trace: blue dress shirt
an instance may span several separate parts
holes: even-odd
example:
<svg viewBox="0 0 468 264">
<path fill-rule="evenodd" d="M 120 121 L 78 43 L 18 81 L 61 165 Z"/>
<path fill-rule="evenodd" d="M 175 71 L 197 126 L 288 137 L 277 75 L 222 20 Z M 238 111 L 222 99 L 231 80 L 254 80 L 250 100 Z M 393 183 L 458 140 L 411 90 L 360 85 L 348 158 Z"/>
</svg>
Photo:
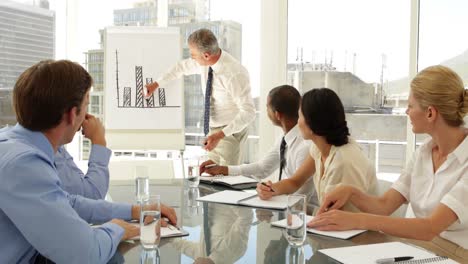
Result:
<svg viewBox="0 0 468 264">
<path fill-rule="evenodd" d="M 54 163 L 54 152 L 52 146 L 43 133 L 30 131 L 17 124 L 13 129 L 0 132 L 0 232 L 2 239 L 0 246 L 0 263 L 29 263 L 38 253 L 51 260 L 58 263 L 105 263 L 113 256 L 124 233 L 124 229 L 114 223 L 108 223 L 96 228 L 90 227 L 88 223 L 103 223 L 115 218 L 119 218 L 127 220 L 131 219 L 131 205 L 111 203 L 101 200 L 93 200 L 75 195 L 71 195 L 64 191 Z"/>
<path fill-rule="evenodd" d="M 74 162 L 72 157 L 62 145 L 55 154 L 55 163 L 58 175 L 62 183 L 62 188 L 70 194 L 74 194 L 93 199 L 104 199 L 108 190 L 109 184 L 109 171 L 108 167 L 111 154 L 111 150 L 103 146 L 94 144 L 92 147 L 88 164 L 88 170 L 86 174 L 81 171 Z"/>
</svg>

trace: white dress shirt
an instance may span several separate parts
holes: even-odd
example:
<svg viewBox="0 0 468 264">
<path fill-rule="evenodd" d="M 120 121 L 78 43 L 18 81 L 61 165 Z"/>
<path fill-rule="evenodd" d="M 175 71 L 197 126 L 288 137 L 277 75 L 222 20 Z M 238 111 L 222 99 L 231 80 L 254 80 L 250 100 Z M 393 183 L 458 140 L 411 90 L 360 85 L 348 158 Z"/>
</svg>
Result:
<svg viewBox="0 0 468 264">
<path fill-rule="evenodd" d="M 221 127 L 226 126 L 222 130 L 226 137 L 241 131 L 249 125 L 255 118 L 255 108 L 251 94 L 251 89 L 248 71 L 237 61 L 229 54 L 223 50 L 220 57 L 216 63 L 211 66 L 213 73 L 212 92 L 210 106 L 210 127 Z M 186 59 L 177 64 L 161 77 L 156 80 L 160 85 L 181 77 L 185 75 L 201 74 L 201 84 L 203 95 L 205 92 L 209 66 L 202 66 L 192 59 Z"/>
<path fill-rule="evenodd" d="M 310 153 L 311 157 L 315 160 L 316 173 L 314 175 L 314 180 L 318 197 L 320 203 L 322 203 L 325 195 L 340 185 L 351 185 L 366 193 L 371 193 L 372 195 L 375 191 L 377 180 L 374 168 L 370 162 L 365 156 L 360 147 L 353 139 L 349 138 L 349 142 L 346 144 L 338 147 L 332 145 L 329 154 L 324 163 L 324 169 L 323 176 L 321 176 L 322 166 L 322 155 L 318 148 L 314 145 L 311 146 Z M 344 207 L 344 210 L 349 211 L 358 211 L 358 209 L 348 202 Z"/>
<path fill-rule="evenodd" d="M 404 196 L 410 203 L 416 217 L 422 218 L 430 216 L 437 206 L 441 203 L 449 207 L 457 216 L 458 220 L 441 233 L 440 236 L 468 250 L 468 135 L 464 140 L 453 152 L 448 155 L 446 160 L 438 169 L 435 174 L 433 170 L 432 155 L 433 143 L 432 139 L 427 139 L 414 154 L 412 159 L 403 171 L 399 179 L 393 184 L 392 188 L 396 190 Z"/>
<path fill-rule="evenodd" d="M 285 152 L 286 165 L 283 169 L 282 179 L 290 178 L 303 163 L 308 154 L 310 143 L 309 141 L 304 140 L 296 124 L 284 137 L 287 145 Z M 242 175 L 247 176 L 254 175 L 264 179 L 269 176 L 280 167 L 280 147 L 282 138 L 279 138 L 276 143 L 263 159 L 254 163 L 235 166 L 228 166 L 228 171 L 229 175 Z M 317 206 L 317 197 L 314 186 L 313 177 L 310 177 L 296 193 L 308 195 L 308 201 Z"/>
</svg>

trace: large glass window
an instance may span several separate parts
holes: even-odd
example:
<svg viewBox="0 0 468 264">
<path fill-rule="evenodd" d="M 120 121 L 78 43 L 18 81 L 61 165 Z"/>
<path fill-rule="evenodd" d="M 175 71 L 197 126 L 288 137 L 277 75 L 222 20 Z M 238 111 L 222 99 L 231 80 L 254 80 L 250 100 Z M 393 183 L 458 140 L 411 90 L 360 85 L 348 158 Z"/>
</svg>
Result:
<svg viewBox="0 0 468 264">
<path fill-rule="evenodd" d="M 462 0 L 448 0 L 444 1 L 430 0 L 420 1 L 419 47 L 418 71 L 432 65 L 442 64 L 449 67 L 459 74 L 468 89 L 468 35 L 464 33 L 466 30 L 466 12 L 468 9 L 468 1 Z M 417 142 L 420 143 L 428 136 L 426 135 L 416 135 Z M 468 122 L 468 117 L 465 117 L 465 123 Z"/>
<path fill-rule="evenodd" d="M 16 119 L 12 107 L 12 90 L 17 79 L 22 72 L 29 67 L 39 61 L 47 59 L 53 59 L 55 51 L 55 12 L 50 10 L 48 1 L 41 1 L 36 6 L 26 1 L 20 1 L 2 0 L 0 3 L 0 128 L 6 125 L 15 125 Z"/>
<path fill-rule="evenodd" d="M 92 102 L 89 111 L 100 118 L 104 118 L 102 111 L 104 84 L 104 58 L 103 41 L 101 30 L 109 26 L 156 26 L 160 23 L 158 15 L 158 1 L 150 0 L 125 0 L 105 1 L 83 0 L 51 1 L 14 0 L 23 5 L 32 6 L 35 2 L 47 3 L 51 13 L 52 21 L 56 27 L 49 28 L 50 34 L 53 38 L 47 48 L 56 47 L 48 58 L 69 59 L 83 64 L 92 76 L 94 80 L 94 86 L 91 93 Z M 259 88 L 259 66 L 258 57 L 259 51 L 260 1 L 252 1 L 243 0 L 242 3 L 224 0 L 167 0 L 168 27 L 180 27 L 183 40 L 184 58 L 190 57 L 185 40 L 191 32 L 203 27 L 210 28 L 217 36 L 222 47 L 243 63 L 249 71 L 252 82 L 252 92 L 256 102 L 258 102 Z M 198 76 L 184 77 L 185 101 L 185 109 L 191 109 L 185 113 L 186 144 L 188 150 L 201 151 L 200 143 L 202 135 L 203 107 L 204 100 L 202 96 L 200 81 Z M 258 138 L 257 119 L 251 126 L 247 161 L 255 160 Z M 0 89 L 0 110 L 12 108 L 1 98 L 9 98 L 8 91 L 4 93 Z M 81 147 L 75 148 L 80 150 L 82 154 L 74 153 L 78 157 L 87 157 L 90 145 L 81 143 Z M 37 61 L 37 59 L 19 69 L 14 69 L 20 72 Z M 6 115 L 2 115 L 1 124 L 5 123 Z M 6 78 L 0 78 L 0 84 Z M 247 5 L 249 9 L 240 8 Z M 36 23 L 30 23 L 37 27 Z"/>
<path fill-rule="evenodd" d="M 351 136 L 361 144 L 369 159 L 375 163 L 376 169 L 380 176 L 394 178 L 405 164 L 406 132 L 406 117 L 404 113 L 405 101 L 408 94 L 408 77 L 410 3 L 405 0 L 374 1 L 370 0 L 357 0 L 353 1 L 339 0 L 322 1 L 318 0 L 288 0 L 288 82 L 299 89 L 303 93 L 311 89 L 325 87 L 333 89 L 340 97 L 346 110 Z"/>
</svg>

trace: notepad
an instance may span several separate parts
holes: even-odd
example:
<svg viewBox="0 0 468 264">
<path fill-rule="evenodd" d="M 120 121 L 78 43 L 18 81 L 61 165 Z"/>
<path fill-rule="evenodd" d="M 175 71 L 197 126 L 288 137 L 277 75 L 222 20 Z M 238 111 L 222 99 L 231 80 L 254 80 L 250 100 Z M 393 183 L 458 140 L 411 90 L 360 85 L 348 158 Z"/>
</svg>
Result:
<svg viewBox="0 0 468 264">
<path fill-rule="evenodd" d="M 175 227 L 171 225 L 166 226 L 168 227 L 161 227 L 161 238 L 179 237 L 184 236 L 188 236 L 189 234 L 188 232 L 182 229 Z M 138 236 L 136 236 L 129 239 L 130 240 L 138 240 L 141 238 Z M 139 223 L 130 223 L 133 225 L 137 227 L 141 227 Z M 93 225 L 94 228 L 101 226 L 99 225 Z"/>
<path fill-rule="evenodd" d="M 360 234 L 364 232 L 366 232 L 366 230 L 358 230 L 336 231 L 323 231 L 317 230 L 313 228 L 307 228 L 307 232 L 320 235 L 337 238 L 342 239 L 348 239 Z M 278 226 L 276 227 L 286 228 L 287 226 L 287 219 L 284 219 L 271 223 L 272 226 Z M 315 217 L 308 215 L 307 214 L 306 218 L 306 222 L 312 221 L 311 220 Z M 296 216 L 292 216 L 296 218 L 298 217 Z M 293 226 L 294 224 L 294 218 L 293 220 Z"/>
<path fill-rule="evenodd" d="M 185 230 L 181 229 L 179 229 L 171 225 L 166 226 L 168 227 L 161 227 L 161 238 L 168 238 L 175 237 L 188 236 L 189 234 Z M 133 237 L 129 240 L 138 240 L 141 238 L 138 236 L 134 236 L 136 237 Z M 139 227 L 139 223 L 132 223 L 132 225 Z"/>
<path fill-rule="evenodd" d="M 430 252 L 410 245 L 399 242 L 387 242 L 389 243 L 384 243 L 364 245 L 347 247 L 326 249 L 318 250 L 322 253 L 344 264 L 375 264 L 378 259 L 399 257 L 400 256 L 411 256 L 415 259 L 408 261 L 397 262 L 400 264 L 407 263 L 433 263 L 431 262 L 423 262 L 427 260 L 433 261 L 437 256 Z M 441 262 L 435 262 L 438 263 L 448 263 L 450 264 L 458 262 L 448 259 L 440 259 Z"/>
<path fill-rule="evenodd" d="M 398 264 L 423 264 L 427 263 L 446 264 L 451 264 L 458 263 L 446 257 L 440 256 L 435 256 L 437 257 L 427 258 L 423 259 L 413 260 L 398 262 Z"/>
<path fill-rule="evenodd" d="M 275 196 L 268 200 L 262 200 L 254 193 L 245 192 L 239 191 L 234 191 L 227 190 L 215 193 L 198 198 L 197 200 L 203 202 L 208 202 L 229 204 L 238 205 L 243 205 L 251 207 L 273 209 L 278 209 L 276 210 L 286 209 L 287 205 L 287 195 L 283 195 Z M 301 199 L 298 196 L 297 199 Z"/>
<path fill-rule="evenodd" d="M 244 185 L 245 188 L 251 188 L 256 186 L 257 182 L 256 180 L 249 177 L 243 176 L 242 175 L 236 176 L 224 176 L 220 175 L 222 176 L 200 176 L 200 181 L 204 183 L 213 184 L 219 184 L 235 188 L 240 185 Z"/>
<path fill-rule="evenodd" d="M 263 200 L 259 198 L 261 197 L 255 196 L 253 197 L 240 202 L 240 204 L 252 207 L 260 208 L 273 209 L 285 209 L 287 208 L 288 196 L 286 195 L 277 195 L 279 196 L 274 196 L 272 197 L 268 200 Z M 300 197 L 296 197 L 297 201 L 296 202 L 300 199 Z"/>
<path fill-rule="evenodd" d="M 223 190 L 225 191 L 222 191 L 211 194 L 198 198 L 197 201 L 218 203 L 229 204 L 237 205 L 241 201 L 247 198 L 249 198 L 257 195 L 255 194 L 239 191 Z"/>
</svg>

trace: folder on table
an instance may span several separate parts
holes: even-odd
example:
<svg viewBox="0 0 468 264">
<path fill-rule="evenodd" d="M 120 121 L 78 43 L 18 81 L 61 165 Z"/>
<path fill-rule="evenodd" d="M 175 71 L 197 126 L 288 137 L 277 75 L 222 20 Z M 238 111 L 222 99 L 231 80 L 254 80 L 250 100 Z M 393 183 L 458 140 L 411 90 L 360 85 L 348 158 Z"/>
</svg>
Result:
<svg viewBox="0 0 468 264">
<path fill-rule="evenodd" d="M 161 238 L 166 238 L 177 237 L 188 236 L 189 234 L 188 232 L 182 229 L 169 224 L 167 225 L 169 226 L 163 227 L 161 225 Z M 138 236 L 134 236 L 136 237 L 132 237 L 131 240 L 138 240 L 141 238 Z M 138 223 L 134 223 L 132 224 L 139 227 L 141 225 Z"/>
<path fill-rule="evenodd" d="M 313 228 L 307 228 L 307 232 L 319 235 L 342 239 L 348 239 L 360 234 L 364 232 L 366 232 L 366 230 L 358 230 L 336 231 L 323 231 L 317 230 Z M 275 222 L 270 223 L 273 226 L 279 227 L 283 228 L 287 228 L 287 224 L 286 219 L 283 219 Z M 306 215 L 306 223 L 312 220 L 315 217 L 308 215 Z M 293 221 L 303 221 L 296 216 L 292 216 L 297 218 L 298 219 L 293 219 Z"/>
<path fill-rule="evenodd" d="M 414 246 L 399 242 L 389 242 L 387 243 L 382 243 L 347 247 L 324 249 L 318 251 L 344 264 L 375 264 L 378 260 L 386 258 L 392 258 L 404 256 L 410 256 L 414 258 L 412 260 L 395 262 L 401 264 L 437 263 L 440 264 L 451 264 L 458 263 L 445 257 L 439 257 L 430 252 Z"/>
<path fill-rule="evenodd" d="M 239 191 L 234 191 L 226 190 L 219 192 L 215 193 L 198 198 L 197 201 L 206 202 L 220 203 L 237 205 L 241 205 L 258 208 L 274 209 L 278 210 L 282 210 L 286 209 L 288 196 L 286 195 L 273 196 L 270 200 L 262 200 L 254 193 L 245 192 Z"/>
<path fill-rule="evenodd" d="M 218 176 L 200 176 L 200 182 L 208 184 L 218 184 L 230 187 L 230 188 L 239 189 L 244 189 L 255 188 L 258 182 L 256 180 L 249 177 L 243 176 L 242 175 L 236 176 L 224 176 L 220 175 Z"/>
</svg>

